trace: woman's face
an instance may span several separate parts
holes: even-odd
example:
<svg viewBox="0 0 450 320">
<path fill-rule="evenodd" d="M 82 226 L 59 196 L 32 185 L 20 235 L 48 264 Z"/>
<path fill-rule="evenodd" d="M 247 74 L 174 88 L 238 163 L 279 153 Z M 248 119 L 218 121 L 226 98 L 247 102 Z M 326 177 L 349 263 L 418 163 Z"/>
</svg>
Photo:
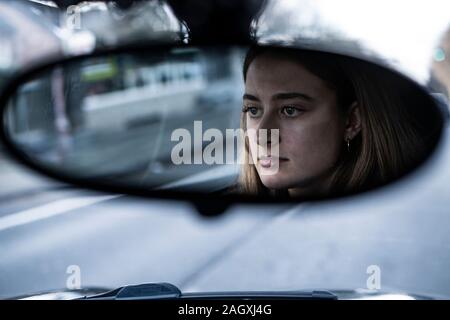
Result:
<svg viewBox="0 0 450 320">
<path fill-rule="evenodd" d="M 290 193 L 301 194 L 320 191 L 329 176 L 337 160 L 345 140 L 345 120 L 337 105 L 337 97 L 335 91 L 327 86 L 325 82 L 307 70 L 298 62 L 266 53 L 259 56 L 252 62 L 247 72 L 244 99 L 244 107 L 248 131 L 257 131 L 256 135 L 249 134 L 249 144 L 251 156 L 261 180 L 266 187 L 272 189 L 289 189 Z M 266 141 L 261 133 L 260 129 L 268 129 L 267 137 L 271 136 L 270 129 L 279 129 L 279 139 Z M 277 146 L 279 156 L 276 156 Z"/>
</svg>

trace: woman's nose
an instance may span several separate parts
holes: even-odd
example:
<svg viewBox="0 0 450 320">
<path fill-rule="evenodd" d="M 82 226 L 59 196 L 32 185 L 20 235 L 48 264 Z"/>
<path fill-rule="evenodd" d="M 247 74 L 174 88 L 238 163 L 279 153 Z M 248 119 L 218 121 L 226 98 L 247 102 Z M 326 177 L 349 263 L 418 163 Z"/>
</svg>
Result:
<svg viewBox="0 0 450 320">
<path fill-rule="evenodd" d="M 257 132 L 257 143 L 260 145 L 272 144 L 280 142 L 279 127 L 275 117 L 269 114 L 264 115 L 258 127 Z"/>
</svg>

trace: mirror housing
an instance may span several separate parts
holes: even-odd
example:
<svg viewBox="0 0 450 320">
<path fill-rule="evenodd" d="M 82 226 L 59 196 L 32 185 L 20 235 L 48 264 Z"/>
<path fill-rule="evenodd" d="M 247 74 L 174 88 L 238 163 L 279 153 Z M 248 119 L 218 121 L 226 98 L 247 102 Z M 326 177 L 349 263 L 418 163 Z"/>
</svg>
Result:
<svg viewBox="0 0 450 320">
<path fill-rule="evenodd" d="M 416 105 L 408 118 L 414 126 L 422 126 L 421 132 L 430 132 L 428 149 L 413 167 L 398 175 L 394 180 L 379 184 L 373 187 L 330 194 L 309 194 L 296 197 L 274 197 L 252 194 L 213 192 L 209 183 L 220 181 L 220 175 L 206 181 L 206 188 L 196 190 L 195 186 L 203 172 L 196 172 L 196 180 L 184 175 L 180 180 L 188 187 L 176 188 L 179 184 L 161 187 L 161 183 L 146 185 L 133 180 L 123 183 L 120 172 L 107 171 L 100 163 L 93 167 L 106 170 L 102 175 L 92 173 L 84 175 L 77 171 L 79 161 L 70 167 L 64 167 L 65 163 L 37 157 L 37 151 L 32 148 L 25 148 L 12 133 L 11 118 L 15 117 L 11 110 L 11 101 L 16 101 L 17 95 L 44 75 L 55 75 L 55 70 L 76 70 L 83 65 L 89 70 L 101 70 L 86 77 L 94 81 L 115 72 L 111 66 L 103 70 L 98 66 L 104 66 L 104 62 L 115 57 L 125 57 L 140 67 L 152 67 L 149 72 L 153 72 L 163 64 L 178 62 L 177 68 L 183 66 L 185 72 L 183 86 L 198 80 L 199 72 L 195 67 L 198 57 L 189 56 L 201 54 L 202 59 L 220 59 L 210 65 L 219 65 L 226 61 L 233 63 L 243 63 L 245 52 L 241 47 L 176 45 L 164 43 L 154 43 L 143 46 L 129 46 L 113 49 L 106 49 L 87 55 L 68 58 L 42 65 L 24 73 L 10 82 L 0 99 L 2 123 L 1 138 L 10 153 L 20 162 L 43 174 L 64 182 L 83 188 L 109 192 L 157 198 L 183 200 L 191 201 L 204 215 L 216 215 L 224 211 L 232 203 L 281 203 L 332 199 L 367 191 L 399 179 L 414 169 L 428 159 L 437 145 L 443 130 L 445 119 L 443 109 L 439 109 L 439 105 L 422 87 L 411 80 L 387 68 L 357 59 L 339 56 L 348 62 L 372 65 L 374 69 L 387 75 L 399 82 L 392 85 L 413 90 L 413 96 L 404 97 L 406 102 L 421 101 L 427 107 L 421 109 Z M 220 105 L 232 103 L 239 108 L 240 102 L 236 100 L 236 92 L 229 93 L 224 89 L 213 91 L 213 81 L 205 78 L 201 87 L 190 86 L 196 91 L 196 99 L 191 102 L 194 106 L 180 116 L 190 118 L 194 125 L 198 110 L 202 110 L 201 115 L 206 114 L 200 105 L 205 104 L 209 110 L 215 110 L 217 119 L 232 114 Z M 121 89 L 109 96 L 96 92 L 92 97 L 84 96 L 84 110 L 91 110 L 90 117 L 94 120 L 94 109 L 101 109 L 100 104 L 103 100 L 105 109 L 112 98 L 122 97 L 133 92 L 138 93 L 139 86 L 145 89 L 149 84 L 139 84 L 135 78 L 132 87 Z M 57 129 L 44 139 L 50 141 L 49 137 L 57 138 L 56 146 L 64 145 L 65 124 L 55 117 L 56 112 L 51 117 L 51 124 Z M 160 126 L 162 122 L 158 118 L 138 113 L 127 125 L 138 128 L 156 123 Z M 240 88 L 237 94 L 242 95 L 243 87 L 236 86 L 239 80 L 235 72 L 224 81 L 232 85 L 230 90 Z M 111 141 L 107 148 L 118 148 L 113 159 L 117 159 L 118 154 L 136 154 L 138 150 L 120 149 Z M 45 109 L 42 105 L 25 105 L 23 112 L 39 112 Z M 95 125 L 107 128 L 119 126 L 116 122 L 97 120 Z M 270 46 L 257 46 L 265 50 L 298 50 L 293 48 Z M 329 54 L 317 51 L 299 49 L 302 54 L 323 56 Z M 89 152 L 101 153 L 105 146 L 93 143 Z M 163 87 L 153 86 L 152 92 L 160 93 Z M 111 116 L 112 109 L 102 114 Z M 58 86 L 58 82 L 53 77 L 53 85 Z M 33 137 L 28 146 L 34 146 Z M 183 97 L 180 101 L 186 102 L 187 97 Z M 166 106 L 166 111 L 170 112 L 170 106 Z M 180 59 L 179 53 L 186 55 Z M 57 99 L 53 96 L 53 106 Z M 182 102 L 178 102 L 178 107 L 182 107 Z M 169 119 L 177 119 L 177 114 Z M 89 126 L 84 124 L 84 131 Z M 162 145 L 169 143 L 163 140 Z M 109 178 L 114 174 L 116 179 Z M 130 104 L 126 110 L 132 109 Z M 78 152 L 82 149 L 73 149 Z M 195 127 L 193 133 L 195 140 Z M 171 124 L 166 121 L 166 126 Z M 189 65 L 189 61 L 195 64 Z M 84 155 L 81 160 L 86 159 Z M 211 95 L 206 94 L 212 91 Z"/>
</svg>

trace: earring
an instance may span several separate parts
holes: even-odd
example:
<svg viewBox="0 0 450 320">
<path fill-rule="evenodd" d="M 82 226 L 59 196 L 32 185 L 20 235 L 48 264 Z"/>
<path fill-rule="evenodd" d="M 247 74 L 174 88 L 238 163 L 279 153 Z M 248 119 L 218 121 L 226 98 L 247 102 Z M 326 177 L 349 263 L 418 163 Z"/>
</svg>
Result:
<svg viewBox="0 0 450 320">
<path fill-rule="evenodd" d="M 349 153 L 350 151 L 350 138 L 347 138 L 347 147 Z"/>
</svg>

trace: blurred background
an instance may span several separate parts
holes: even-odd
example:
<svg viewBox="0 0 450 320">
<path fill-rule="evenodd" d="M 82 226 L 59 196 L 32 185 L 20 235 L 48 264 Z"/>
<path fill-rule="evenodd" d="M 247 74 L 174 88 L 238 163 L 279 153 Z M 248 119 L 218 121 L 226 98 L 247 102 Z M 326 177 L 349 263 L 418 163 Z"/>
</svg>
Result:
<svg viewBox="0 0 450 320">
<path fill-rule="evenodd" d="M 138 55 L 124 54 L 93 58 L 80 62 L 73 62 L 63 67 L 44 71 L 20 87 L 17 96 L 11 100 L 6 119 L 9 134 L 25 153 L 47 167 L 79 177 L 116 180 L 124 184 L 158 187 L 209 170 L 223 175 L 222 170 L 233 170 L 237 174 L 237 139 L 241 109 L 241 100 L 244 89 L 241 70 L 246 49 L 238 47 L 215 47 L 210 49 L 181 48 L 170 51 L 148 52 Z M 206 138 L 208 130 L 212 130 L 220 136 Z M 216 145 L 215 151 L 207 152 L 211 140 Z M 181 153 L 185 163 L 178 163 L 174 158 Z M 233 137 L 226 139 L 226 130 L 231 130 Z M 177 136 L 181 129 L 186 133 L 183 137 Z M 234 181 L 230 181 L 221 188 L 227 188 Z M 176 145 L 185 145 L 183 152 Z M 227 163 L 234 168 L 229 169 L 223 166 Z M 200 163 L 193 163 L 196 158 L 200 158 Z M 210 184 L 207 191 L 213 191 Z"/>
</svg>

